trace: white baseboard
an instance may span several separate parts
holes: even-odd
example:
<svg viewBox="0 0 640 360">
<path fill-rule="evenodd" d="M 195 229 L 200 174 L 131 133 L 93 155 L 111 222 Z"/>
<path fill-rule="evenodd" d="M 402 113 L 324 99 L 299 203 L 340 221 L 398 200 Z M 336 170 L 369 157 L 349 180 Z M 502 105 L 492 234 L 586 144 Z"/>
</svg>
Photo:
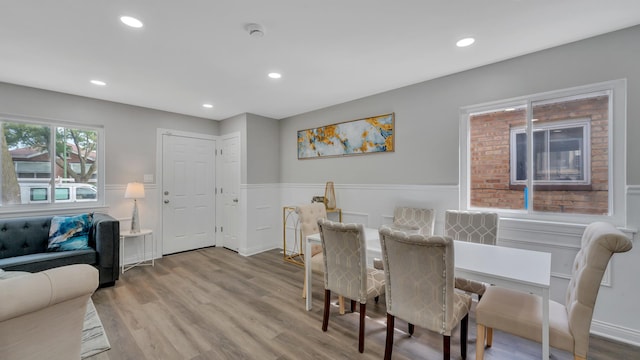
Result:
<svg viewBox="0 0 640 360">
<path fill-rule="evenodd" d="M 246 257 L 255 255 L 264 252 L 275 249 L 281 249 L 281 247 L 277 246 L 272 246 L 266 245 L 268 246 L 260 247 L 255 247 L 247 249 L 239 249 L 238 254 Z"/>
<path fill-rule="evenodd" d="M 604 322 L 596 320 L 592 320 L 591 333 L 602 337 L 625 343 L 630 344 L 636 346 L 640 346 L 640 331 L 633 329 L 622 327 L 617 325 Z"/>
</svg>

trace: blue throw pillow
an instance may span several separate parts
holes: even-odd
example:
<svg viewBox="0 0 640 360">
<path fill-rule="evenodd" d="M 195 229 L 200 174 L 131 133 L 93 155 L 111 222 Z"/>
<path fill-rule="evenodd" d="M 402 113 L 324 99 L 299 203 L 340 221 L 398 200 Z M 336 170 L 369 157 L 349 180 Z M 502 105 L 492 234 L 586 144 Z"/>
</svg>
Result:
<svg viewBox="0 0 640 360">
<path fill-rule="evenodd" d="M 48 251 L 58 251 L 81 250 L 91 249 L 88 244 L 88 237 L 92 222 L 93 214 L 84 214 L 68 217 L 54 216 L 51 221 L 48 244 Z"/>
</svg>

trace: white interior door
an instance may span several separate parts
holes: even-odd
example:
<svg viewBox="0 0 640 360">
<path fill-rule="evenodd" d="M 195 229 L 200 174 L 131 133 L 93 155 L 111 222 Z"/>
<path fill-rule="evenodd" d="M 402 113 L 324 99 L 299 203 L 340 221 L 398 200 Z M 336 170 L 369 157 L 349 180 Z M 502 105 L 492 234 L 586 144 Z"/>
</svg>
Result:
<svg viewBox="0 0 640 360">
<path fill-rule="evenodd" d="M 162 134 L 163 150 L 162 189 L 163 208 L 162 212 L 163 244 L 163 255 L 215 245 L 215 140 L 168 134 Z"/>
<path fill-rule="evenodd" d="M 239 202 L 239 194 L 241 171 L 241 160 L 240 139 L 239 135 L 222 137 L 221 158 L 222 164 L 220 193 L 223 205 L 221 234 L 223 239 L 223 246 L 234 251 L 238 251 L 239 247 L 239 225 L 240 221 Z"/>
</svg>

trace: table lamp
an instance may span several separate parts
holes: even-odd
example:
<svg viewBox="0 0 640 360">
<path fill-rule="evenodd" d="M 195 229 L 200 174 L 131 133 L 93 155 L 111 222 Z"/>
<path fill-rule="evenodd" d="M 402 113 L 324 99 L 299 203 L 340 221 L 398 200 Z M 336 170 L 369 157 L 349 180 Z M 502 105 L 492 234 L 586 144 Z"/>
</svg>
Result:
<svg viewBox="0 0 640 360">
<path fill-rule="evenodd" d="M 140 226 L 138 212 L 137 203 L 137 199 L 143 198 L 145 197 L 144 186 L 142 183 L 136 182 L 131 182 L 133 183 L 128 183 L 126 189 L 124 197 L 128 199 L 134 199 L 134 203 L 130 232 L 133 233 L 140 233 Z"/>
</svg>

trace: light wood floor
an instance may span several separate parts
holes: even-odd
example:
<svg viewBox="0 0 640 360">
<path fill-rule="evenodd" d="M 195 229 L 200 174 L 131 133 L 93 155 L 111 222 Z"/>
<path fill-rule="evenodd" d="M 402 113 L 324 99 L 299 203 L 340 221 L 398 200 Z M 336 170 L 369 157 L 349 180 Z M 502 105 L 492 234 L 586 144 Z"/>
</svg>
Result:
<svg viewBox="0 0 640 360">
<path fill-rule="evenodd" d="M 367 305 L 366 337 L 364 355 L 357 351 L 358 313 L 348 313 L 340 317 L 337 307 L 333 306 L 327 333 L 321 331 L 323 295 L 321 276 L 314 275 L 313 290 L 313 311 L 305 311 L 301 291 L 303 268 L 282 261 L 282 254 L 275 250 L 249 257 L 243 257 L 223 248 L 208 248 L 167 256 L 157 261 L 155 267 L 140 267 L 127 271 L 114 287 L 96 290 L 93 299 L 113 349 L 90 358 L 94 360 L 225 359 L 381 359 L 384 353 L 385 333 L 385 309 L 383 296 L 377 305 L 372 302 Z M 441 359 L 441 336 L 417 327 L 413 337 L 406 334 L 406 324 L 397 319 L 393 359 Z M 485 359 L 540 359 L 540 345 L 496 331 L 493 347 L 486 350 Z M 589 359 L 640 359 L 640 349 L 592 336 Z M 469 326 L 468 359 L 475 359 L 475 323 L 472 315 Z M 459 333 L 455 333 L 451 342 L 452 359 L 460 359 Z M 552 349 L 552 359 L 573 359 L 569 353 Z"/>
</svg>

